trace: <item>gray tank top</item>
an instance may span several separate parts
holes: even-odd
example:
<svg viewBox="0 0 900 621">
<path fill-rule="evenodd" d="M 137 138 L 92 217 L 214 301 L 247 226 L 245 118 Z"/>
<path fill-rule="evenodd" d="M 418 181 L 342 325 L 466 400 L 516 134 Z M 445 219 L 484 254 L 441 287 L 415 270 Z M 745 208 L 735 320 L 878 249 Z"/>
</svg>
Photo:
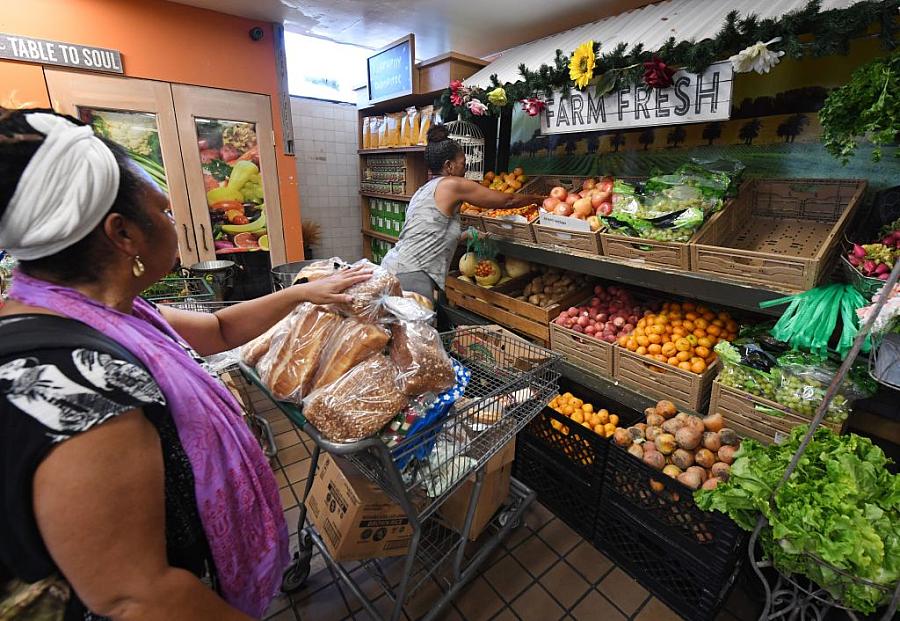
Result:
<svg viewBox="0 0 900 621">
<path fill-rule="evenodd" d="M 449 265 L 458 244 L 461 233 L 461 228 L 458 211 L 451 219 L 444 215 L 437 207 L 434 196 L 438 185 L 445 177 L 438 177 L 428 182 L 416 191 L 409 203 L 405 220 L 398 242 L 382 261 L 382 266 L 396 274 L 420 271 L 427 273 L 442 290 L 449 270 Z"/>
</svg>

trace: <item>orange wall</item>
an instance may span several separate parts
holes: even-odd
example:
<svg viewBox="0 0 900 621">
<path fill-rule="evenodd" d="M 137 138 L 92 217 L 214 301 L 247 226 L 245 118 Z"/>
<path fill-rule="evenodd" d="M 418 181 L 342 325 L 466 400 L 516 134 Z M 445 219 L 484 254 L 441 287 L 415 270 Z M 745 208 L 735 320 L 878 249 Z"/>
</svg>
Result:
<svg viewBox="0 0 900 621">
<path fill-rule="evenodd" d="M 276 140 L 280 195 L 289 262 L 302 259 L 299 198 L 294 157 L 284 156 L 272 30 L 270 24 L 159 0 L 0 0 L 0 32 L 116 49 L 122 53 L 126 76 L 265 94 L 270 96 Z M 15 102 L 49 106 L 48 96 L 40 66 L 0 60 L 0 106 L 13 97 Z M 261 41 L 253 42 L 247 32 L 254 26 L 262 27 L 266 34 Z"/>
</svg>

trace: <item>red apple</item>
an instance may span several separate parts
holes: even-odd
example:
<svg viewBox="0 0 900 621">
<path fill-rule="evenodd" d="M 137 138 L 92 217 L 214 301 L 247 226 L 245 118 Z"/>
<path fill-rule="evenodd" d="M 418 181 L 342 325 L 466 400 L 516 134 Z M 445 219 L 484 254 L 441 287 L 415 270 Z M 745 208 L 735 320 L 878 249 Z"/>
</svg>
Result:
<svg viewBox="0 0 900 621">
<path fill-rule="evenodd" d="M 565 202 L 570 205 L 573 205 L 580 198 L 577 194 L 573 193 L 572 194 L 568 194 L 565 199 Z"/>
<path fill-rule="evenodd" d="M 567 203 L 560 203 L 554 210 L 554 214 L 562 216 L 568 216 L 572 215 L 573 209 L 571 204 Z"/>
<path fill-rule="evenodd" d="M 543 202 L 543 206 L 544 210 L 549 212 L 553 212 L 555 208 L 559 205 L 560 201 L 559 199 L 552 197 L 547 197 Z"/>
<path fill-rule="evenodd" d="M 568 192 L 562 186 L 557 186 L 551 189 L 550 196 L 560 201 L 565 201 L 567 197 Z"/>
<path fill-rule="evenodd" d="M 582 187 L 583 190 L 591 190 L 595 187 L 596 183 L 596 181 L 592 178 L 588 178 L 583 182 Z"/>
<path fill-rule="evenodd" d="M 612 192 L 608 191 L 603 191 L 598 189 L 595 193 L 595 196 L 599 198 L 601 202 L 611 201 Z"/>
<path fill-rule="evenodd" d="M 590 198 L 592 206 L 595 211 L 604 201 L 599 194 L 595 192 L 591 194 Z"/>
<path fill-rule="evenodd" d="M 591 205 L 591 200 L 587 198 L 580 198 L 573 205 L 574 216 L 580 219 L 584 219 L 593 214 L 593 209 Z"/>
<path fill-rule="evenodd" d="M 596 213 L 599 216 L 607 216 L 611 214 L 613 210 L 613 206 L 612 203 L 607 201 L 603 203 L 597 208 Z"/>
<path fill-rule="evenodd" d="M 614 180 L 610 177 L 605 177 L 600 180 L 597 184 L 598 189 L 603 192 L 611 192 L 614 184 Z"/>
</svg>

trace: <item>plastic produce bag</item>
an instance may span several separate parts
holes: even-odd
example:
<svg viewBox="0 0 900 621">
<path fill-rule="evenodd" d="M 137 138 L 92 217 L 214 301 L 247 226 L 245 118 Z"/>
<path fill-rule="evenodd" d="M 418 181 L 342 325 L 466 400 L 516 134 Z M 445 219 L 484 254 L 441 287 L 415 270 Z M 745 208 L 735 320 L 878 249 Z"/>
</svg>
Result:
<svg viewBox="0 0 900 621">
<path fill-rule="evenodd" d="M 364 259 L 353 264 L 353 268 L 362 264 L 373 270 L 370 278 L 364 282 L 355 284 L 344 292 L 352 297 L 351 303 L 343 303 L 334 305 L 335 309 L 347 316 L 353 316 L 367 322 L 376 322 L 385 316 L 384 299 L 388 296 L 395 296 L 402 297 L 402 290 L 398 279 L 389 271 Z"/>
<path fill-rule="evenodd" d="M 778 377 L 773 377 L 771 371 L 774 367 L 776 362 L 774 358 L 765 352 L 757 344 L 748 344 L 737 347 L 725 341 L 721 341 L 715 346 L 715 351 L 722 363 L 722 369 L 717 378 L 719 382 L 727 386 L 774 401 Z"/>
<path fill-rule="evenodd" d="M 290 318 L 273 336 L 269 351 L 262 359 L 257 367 L 261 380 L 277 399 L 299 403 L 310 390 L 323 351 L 326 344 L 341 323 L 341 317 L 321 307 L 308 303 L 303 303 Z"/>
<path fill-rule="evenodd" d="M 334 442 L 352 442 L 364 439 L 377 433 L 407 405 L 408 401 L 397 382 L 398 368 L 386 355 L 374 354 L 334 382 L 311 393 L 304 401 L 304 414 L 325 438 Z"/>
<path fill-rule="evenodd" d="M 330 336 L 321 356 L 312 386 L 313 390 L 326 386 L 337 380 L 352 368 L 373 354 L 382 352 L 391 337 L 389 331 L 383 327 L 374 324 L 362 322 L 354 318 L 345 318 Z"/>
<path fill-rule="evenodd" d="M 439 333 L 430 324 L 420 321 L 402 321 L 391 326 L 392 337 L 391 356 L 399 371 L 398 382 L 405 395 L 414 396 L 430 393 L 439 394 L 453 386 L 456 381 L 456 375 L 450 359 L 443 347 Z"/>
<path fill-rule="evenodd" d="M 822 401 L 827 389 L 838 370 L 838 365 L 824 357 L 792 350 L 778 359 L 778 368 L 779 380 L 775 394 L 775 400 L 793 411 L 812 418 Z M 874 392 L 873 387 L 865 378 L 865 369 L 860 365 L 855 365 L 853 370 L 830 404 L 825 417 L 829 422 L 840 423 L 848 419 L 853 401 L 871 396 Z"/>
<path fill-rule="evenodd" d="M 332 258 L 323 260 L 315 261 L 301 269 L 295 277 L 292 284 L 296 285 L 321 279 L 332 275 L 343 269 L 348 269 L 350 266 L 337 256 Z"/>
</svg>

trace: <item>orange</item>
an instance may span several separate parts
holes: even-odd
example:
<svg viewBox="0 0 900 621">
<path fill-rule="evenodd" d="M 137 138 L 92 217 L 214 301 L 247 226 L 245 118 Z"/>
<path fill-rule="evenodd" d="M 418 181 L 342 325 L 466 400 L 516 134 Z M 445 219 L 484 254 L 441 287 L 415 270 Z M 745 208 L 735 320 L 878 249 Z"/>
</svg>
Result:
<svg viewBox="0 0 900 621">
<path fill-rule="evenodd" d="M 695 329 L 695 325 L 693 321 L 689 320 L 687 320 L 682 323 L 682 326 L 686 332 L 691 332 Z"/>
<path fill-rule="evenodd" d="M 563 397 L 568 400 L 569 400 L 575 397 L 573 395 L 571 392 L 567 392 L 563 394 Z"/>
<path fill-rule="evenodd" d="M 672 342 L 668 342 L 663 344 L 661 349 L 661 353 L 669 356 L 673 356 L 676 354 L 677 350 L 676 346 Z"/>
<path fill-rule="evenodd" d="M 679 362 L 684 361 L 688 361 L 691 357 L 691 352 L 689 351 L 679 351 L 676 356 L 676 357 Z"/>
<path fill-rule="evenodd" d="M 573 405 L 575 408 L 579 408 L 584 404 L 583 400 L 576 398 L 573 401 Z"/>
<path fill-rule="evenodd" d="M 686 362 L 680 362 L 678 365 L 679 368 L 685 371 L 691 371 L 691 367 L 692 368 L 690 363 L 685 361 Z"/>
<path fill-rule="evenodd" d="M 639 336 L 638 335 L 637 340 L 639 346 L 647 347 L 650 343 L 650 342 L 647 336 Z"/>
<path fill-rule="evenodd" d="M 573 414 L 574 410 L 572 407 L 567 405 L 562 408 L 562 413 L 567 416 L 571 416 Z"/>
<path fill-rule="evenodd" d="M 668 317 L 664 314 L 659 314 L 661 315 L 657 316 L 654 322 L 657 325 L 665 325 L 668 321 Z"/>
<path fill-rule="evenodd" d="M 724 322 L 720 319 L 716 319 L 711 322 L 712 324 L 721 328 L 725 327 L 725 322 Z"/>
<path fill-rule="evenodd" d="M 581 412 L 576 412 L 571 415 L 571 417 L 572 421 L 580 424 L 584 422 L 584 417 Z"/>
<path fill-rule="evenodd" d="M 660 354 L 662 350 L 661 346 L 658 344 L 651 344 L 648 348 L 648 352 L 653 355 Z"/>
<path fill-rule="evenodd" d="M 694 373 L 700 374 L 704 372 L 707 368 L 706 364 L 703 360 L 699 360 L 699 361 L 691 363 L 691 371 Z"/>
<path fill-rule="evenodd" d="M 597 434 L 603 436 L 605 436 L 605 429 L 603 425 L 598 424 L 593 427 L 593 431 Z"/>
<path fill-rule="evenodd" d="M 632 333 L 636 336 L 645 336 L 646 332 L 644 328 L 638 328 Z"/>
<path fill-rule="evenodd" d="M 710 348 L 713 346 L 712 340 L 710 338 L 706 337 L 701 337 L 703 338 L 698 338 L 697 343 L 698 345 L 703 347 Z"/>
<path fill-rule="evenodd" d="M 650 313 L 646 315 L 645 314 L 646 324 L 646 325 L 650 325 L 653 324 L 656 316 L 654 314 Z"/>
<path fill-rule="evenodd" d="M 707 332 L 703 329 L 699 328 L 696 328 L 693 332 L 693 334 L 697 339 L 702 338 L 707 336 Z"/>
<path fill-rule="evenodd" d="M 680 327 L 675 327 L 672 332 L 673 336 L 677 337 L 681 337 L 685 336 L 686 332 L 685 332 L 684 328 L 679 326 Z"/>
<path fill-rule="evenodd" d="M 718 313 L 717 318 L 723 322 L 727 322 L 732 319 L 731 318 L 730 314 L 726 312 L 722 312 Z"/>
<path fill-rule="evenodd" d="M 685 337 L 689 342 L 690 342 L 692 346 L 696 346 L 698 343 L 698 339 L 694 334 L 690 334 Z"/>
<path fill-rule="evenodd" d="M 642 355 L 643 356 L 648 354 L 648 348 L 646 347 L 638 347 L 635 351 L 638 355 Z"/>
<path fill-rule="evenodd" d="M 663 363 L 667 363 L 667 358 L 661 354 L 656 354 L 658 355 L 653 355 L 652 357 L 659 362 Z"/>
<path fill-rule="evenodd" d="M 697 357 L 706 359 L 710 355 L 710 351 L 707 347 L 699 346 L 695 348 L 694 352 Z"/>
<path fill-rule="evenodd" d="M 583 411 L 586 413 L 592 413 L 594 410 L 593 405 L 589 403 L 587 403 L 582 406 Z"/>
<path fill-rule="evenodd" d="M 613 414 L 609 416 L 609 423 L 618 426 L 619 422 L 619 418 L 617 415 Z"/>
<path fill-rule="evenodd" d="M 585 419 L 585 420 L 589 420 L 591 425 L 594 426 L 600 424 L 600 418 L 597 414 L 593 414 L 589 416 L 591 417 Z"/>
<path fill-rule="evenodd" d="M 677 357 L 673 356 L 668 358 L 667 363 L 668 364 L 674 366 L 678 366 L 679 360 Z"/>
<path fill-rule="evenodd" d="M 624 347 L 626 346 L 628 341 L 628 337 L 623 335 L 624 336 L 619 337 L 618 341 L 618 345 Z"/>
<path fill-rule="evenodd" d="M 716 315 L 710 311 L 707 311 L 703 313 L 703 318 L 708 322 L 710 322 L 716 319 Z"/>
<path fill-rule="evenodd" d="M 629 339 L 627 346 L 627 349 L 633 352 L 637 350 L 638 346 L 637 342 L 633 339 Z"/>
<path fill-rule="evenodd" d="M 691 347 L 691 343 L 687 339 L 683 338 L 679 338 L 674 345 L 678 351 L 688 351 Z"/>
<path fill-rule="evenodd" d="M 606 410 L 602 410 L 597 416 L 598 424 L 604 425 L 608 423 L 610 418 L 608 413 Z"/>
<path fill-rule="evenodd" d="M 687 312 L 685 315 L 685 319 L 692 321 L 695 321 L 698 317 L 697 313 L 693 312 Z"/>
<path fill-rule="evenodd" d="M 696 357 L 692 357 L 690 360 L 691 363 L 694 364 L 698 362 L 703 362 L 703 359 L 695 356 Z"/>
<path fill-rule="evenodd" d="M 709 325 L 709 323 L 706 319 L 702 318 L 698 318 L 694 323 L 696 328 L 705 330 Z"/>
<path fill-rule="evenodd" d="M 673 326 L 670 325 L 670 324 L 665 326 L 665 332 L 668 334 L 672 334 L 674 329 Z"/>
<path fill-rule="evenodd" d="M 648 338 L 651 344 L 659 344 L 662 342 L 662 338 L 659 334 L 653 333 L 655 334 L 651 334 Z"/>
<path fill-rule="evenodd" d="M 678 319 L 674 319 L 670 321 L 670 324 L 674 327 L 678 327 L 682 326 L 683 322 L 683 320 L 679 318 Z"/>
<path fill-rule="evenodd" d="M 688 301 L 681 304 L 685 311 L 689 310 L 693 310 L 696 308 L 696 304 L 693 302 Z"/>
<path fill-rule="evenodd" d="M 736 322 L 732 320 L 728 320 L 726 323 L 726 329 L 727 329 L 729 333 L 737 333 L 739 327 L 737 323 Z"/>
<path fill-rule="evenodd" d="M 607 423 L 604 427 L 606 432 L 606 435 L 612 435 L 616 430 L 616 425 L 611 423 Z"/>
<path fill-rule="evenodd" d="M 714 325 L 710 325 L 707 329 L 707 333 L 710 335 L 714 337 L 718 337 L 721 333 L 721 328 L 718 326 Z"/>
</svg>

